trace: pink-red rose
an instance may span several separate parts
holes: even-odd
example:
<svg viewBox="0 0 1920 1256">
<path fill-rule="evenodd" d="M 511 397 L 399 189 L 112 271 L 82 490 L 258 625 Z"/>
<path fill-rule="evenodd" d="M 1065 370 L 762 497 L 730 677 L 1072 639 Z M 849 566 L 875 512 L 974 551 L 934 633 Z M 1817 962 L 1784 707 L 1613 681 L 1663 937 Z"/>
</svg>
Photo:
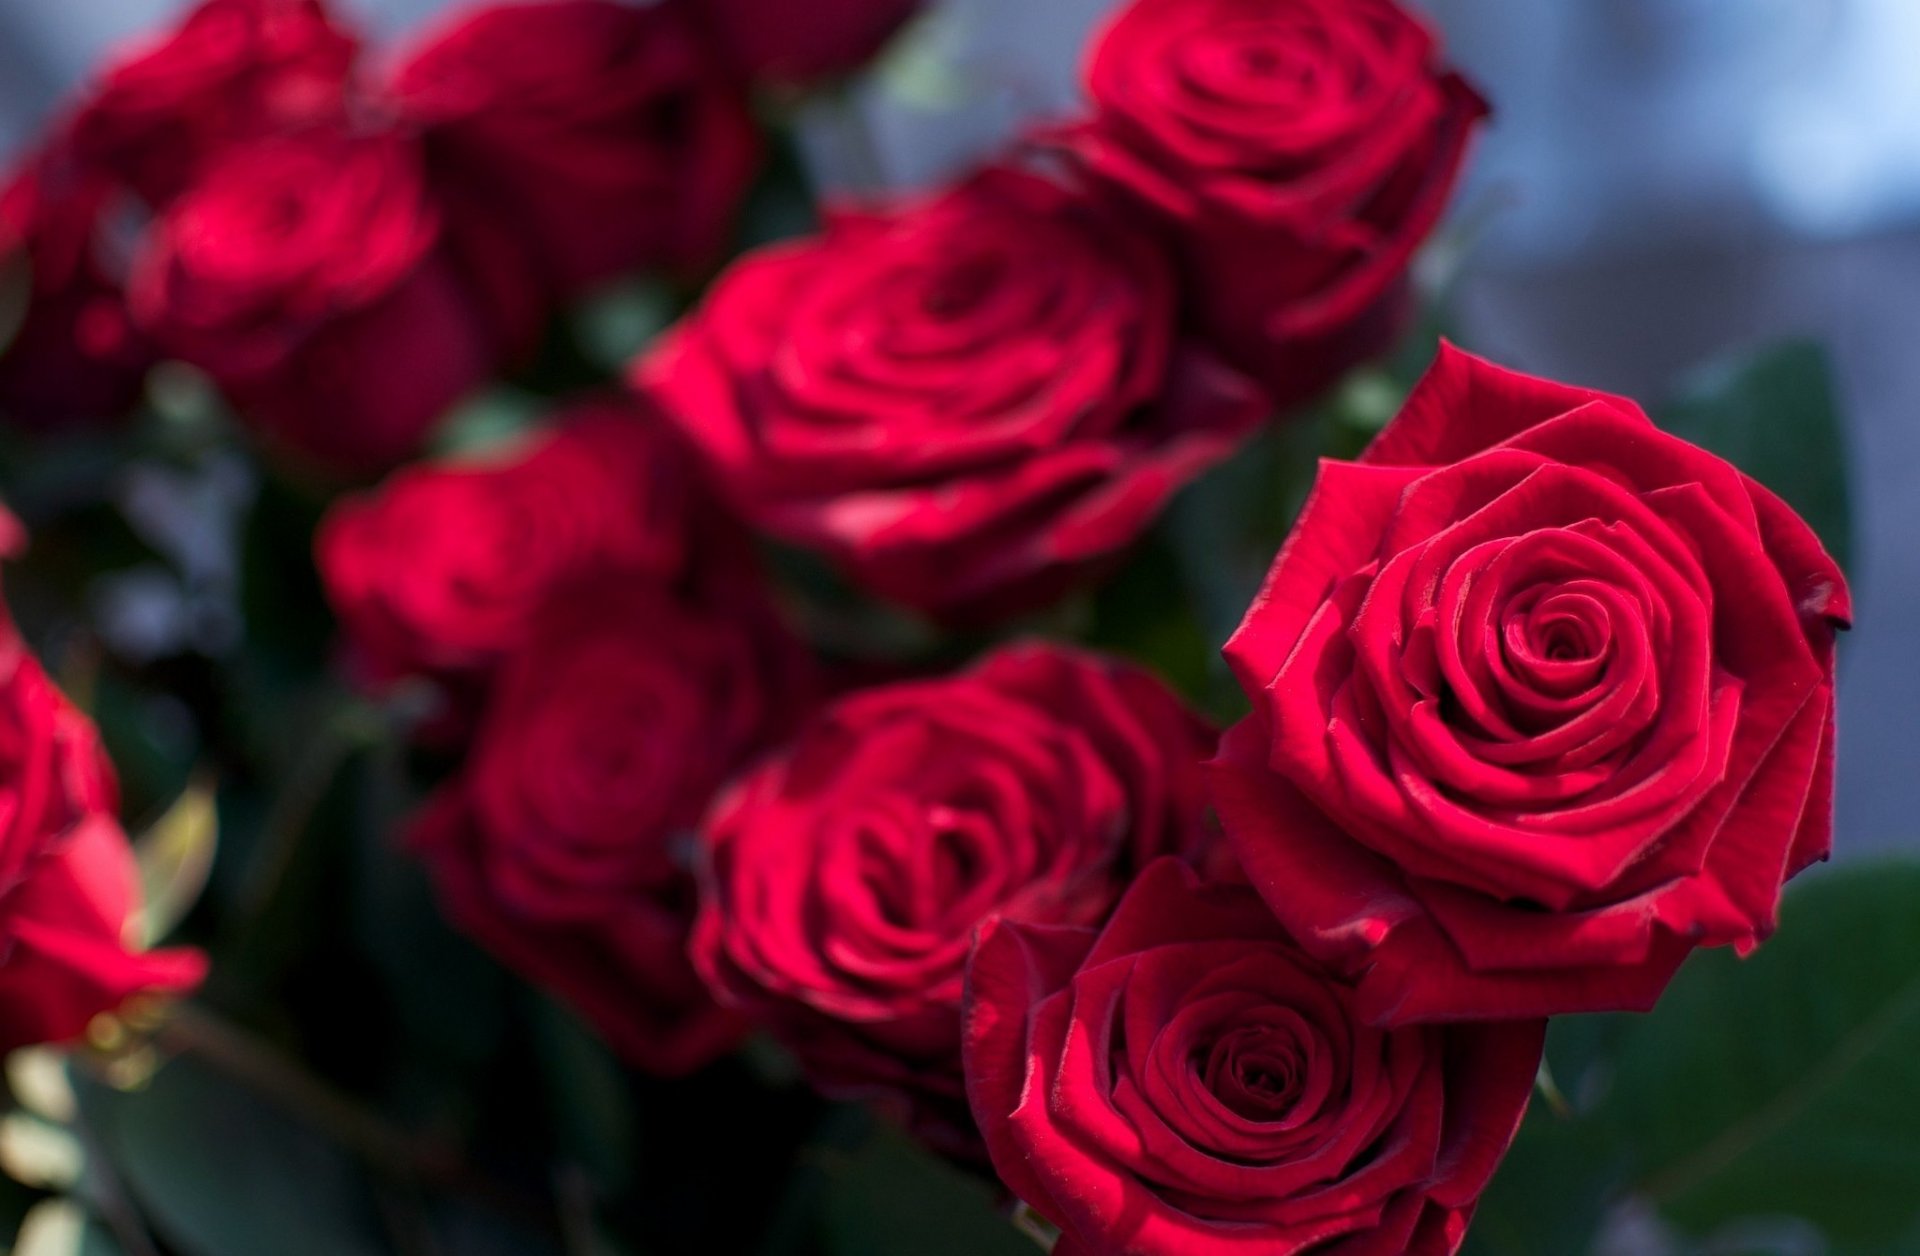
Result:
<svg viewBox="0 0 1920 1256">
<path fill-rule="evenodd" d="M 1717 457 L 1658 430 L 1630 400 L 1511 373 L 1448 348 L 1401 412 L 1357 463 L 1330 462 L 1227 654 L 1256 711 L 1224 740 L 1215 778 L 1217 807 L 1248 873 L 1282 921 L 1315 954 L 1358 976 L 1362 1012 L 1376 1023 L 1649 1007 L 1694 946 L 1754 947 L 1773 930 L 1782 882 L 1829 851 L 1832 835 L 1834 633 L 1851 616 L 1847 583 L 1806 524 L 1776 497 Z"/>
<path fill-rule="evenodd" d="M 1094 43 L 1085 78 L 1096 109 L 1090 123 L 1072 129 L 1070 142 L 1090 170 L 1160 222 L 1181 254 L 1202 322 L 1234 360 L 1262 380 L 1282 406 L 1306 399 L 1362 358 L 1389 347 L 1405 312 L 1408 261 L 1441 217 L 1484 103 L 1463 80 L 1443 67 L 1434 35 L 1392 0 L 1133 0 Z"/>
<path fill-rule="evenodd" d="M 494 351 L 492 332 L 439 247 L 439 212 L 427 192 L 415 146 L 394 135 L 348 135 L 332 130 L 277 137 L 232 150 L 155 222 L 135 262 L 128 296 L 137 319 L 166 351 L 209 372 L 248 422 L 294 453 L 333 469 L 360 472 L 388 467 L 410 454 L 444 411 L 485 376 Z"/>
<path fill-rule="evenodd" d="M 75 154 L 126 182 L 158 208 L 189 185 L 207 164 L 235 144 L 318 124 L 337 125 L 348 113 L 350 81 L 359 50 L 357 37 L 334 21 L 321 0 L 202 0 L 175 29 L 134 50 L 107 69 L 71 123 Z"/>
<path fill-rule="evenodd" d="M 1201 761 L 1211 749 L 1214 734 L 1155 679 L 1125 665 L 1051 646 L 1005 648 L 953 678 L 899 683 L 851 694 L 819 713 L 781 754 L 734 786 L 712 812 L 704 831 L 701 911 L 692 942 L 693 959 L 718 993 L 793 1048 L 815 1081 L 832 1092 L 885 1098 L 905 1105 L 923 1134 L 952 1150 L 976 1148 L 965 1111 L 959 1052 L 959 1011 L 966 955 L 977 925 L 995 917 L 1078 924 L 1098 923 L 1137 869 L 1160 854 L 1205 855 Z"/>
<path fill-rule="evenodd" d="M 689 865 L 694 825 L 723 780 L 794 720 L 802 680 L 795 650 L 763 606 L 747 601 L 709 605 L 674 600 L 634 580 L 614 579 L 578 586 L 550 602 L 497 682 L 461 776 L 438 794 L 414 828 L 411 845 L 426 860 L 449 919 L 506 963 L 575 1006 L 624 1057 L 646 1070 L 673 1075 L 696 1068 L 733 1045 L 743 1026 L 715 1004 L 685 955 L 695 896 Z"/>
<path fill-rule="evenodd" d="M 421 132 L 434 185 L 444 200 L 450 230 L 472 250 L 503 247 L 467 238 L 485 231 L 528 253 L 539 283 L 560 297 L 643 266 L 664 265 L 686 270 L 709 264 L 726 241 L 759 161 L 757 130 L 741 92 L 721 70 L 689 21 L 674 4 L 635 5 L 608 0 L 561 0 L 553 3 L 510 3 L 463 11 L 404 60 L 389 88 L 403 117 Z"/>
<path fill-rule="evenodd" d="M 1028 173 L 996 168 L 934 197 L 875 212 L 839 214 L 821 236 L 753 252 L 724 273 L 702 307 L 644 358 L 635 376 L 701 451 L 740 510 L 772 535 L 828 554 L 871 590 L 929 612 L 970 618 L 1042 600 L 1138 537 L 1173 492 L 1233 448 L 1263 414 L 1249 383 L 1175 337 L 1177 299 L 1172 271 L 1153 245 L 1071 187 Z"/>
<path fill-rule="evenodd" d="M 1354 988 L 1294 944 L 1245 886 L 1206 886 L 1173 860 L 1144 871 L 1103 931 L 994 922 L 986 926 L 968 970 L 965 1059 L 969 1098 L 997 1170 L 1010 1189 L 1063 1231 L 1055 1256 L 1447 1256 L 1459 1249 L 1476 1201 L 1518 1127 L 1536 1076 L 1544 1027 L 1542 1021 L 1378 1029 L 1366 1023 Z"/>
<path fill-rule="evenodd" d="M 799 6 L 787 0 L 686 0 L 686 8 L 706 27 L 733 65 L 753 78 L 782 83 L 798 83 L 855 70 L 876 53 L 888 38 L 923 6 L 922 0 L 824 0 Z"/>
<path fill-rule="evenodd" d="M 561 414 L 551 432 L 483 460 L 419 464 L 398 471 L 376 490 L 335 503 L 316 536 L 316 559 L 329 598 L 347 639 L 353 662 L 376 686 L 408 676 L 443 681 L 461 706 L 525 640 L 542 608 L 561 588 L 605 574 L 676 588 L 692 577 L 697 540 L 710 563 L 723 524 L 703 510 L 688 460 L 649 411 L 621 398 L 576 403 Z"/>
</svg>

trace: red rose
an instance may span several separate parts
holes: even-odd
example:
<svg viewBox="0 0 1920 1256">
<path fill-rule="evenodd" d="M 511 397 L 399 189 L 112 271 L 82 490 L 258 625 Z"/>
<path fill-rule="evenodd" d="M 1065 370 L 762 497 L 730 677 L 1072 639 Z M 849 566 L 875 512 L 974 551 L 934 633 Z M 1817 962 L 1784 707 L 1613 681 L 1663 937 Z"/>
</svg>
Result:
<svg viewBox="0 0 1920 1256">
<path fill-rule="evenodd" d="M 131 410 L 141 396 L 153 352 L 126 314 L 117 274 L 107 258 L 105 222 L 114 207 L 114 189 L 97 176 L 77 170 L 63 154 L 52 152 L 31 156 L 0 194 L 0 282 L 16 286 L 6 299 L 24 300 L 17 324 L 0 331 L 0 419 L 48 429 L 72 423 L 117 418 Z"/>
<path fill-rule="evenodd" d="M 1096 108 L 1092 122 L 1074 131 L 1072 143 L 1092 171 L 1148 210 L 1170 233 L 1186 262 L 1203 322 L 1235 361 L 1262 379 L 1282 405 L 1305 400 L 1360 359 L 1389 347 L 1403 318 L 1408 261 L 1442 214 L 1483 103 L 1462 78 L 1441 68 L 1436 40 L 1414 17 L 1388 0 L 1134 0 L 1094 44 L 1085 79 Z"/>
<path fill-rule="evenodd" d="M 456 236 L 493 222 L 508 225 L 519 248 L 531 250 L 545 283 L 564 296 L 642 266 L 703 267 L 723 248 L 759 162 L 758 132 L 741 93 L 718 68 L 685 17 L 670 3 L 641 7 L 609 0 L 560 0 L 556 3 L 504 4 L 462 12 L 403 63 L 391 86 L 402 113 L 422 130 L 430 168 Z"/>
<path fill-rule="evenodd" d="M 1084 568 L 1110 558 L 1145 529 L 1173 491 L 1232 450 L 1262 415 L 1249 384 L 1176 338 L 1172 273 L 1153 247 L 1072 189 L 1029 174 L 995 169 L 928 201 L 836 218 L 823 236 L 752 253 L 723 275 L 701 309 L 656 345 L 635 376 L 704 453 L 740 509 L 777 537 L 827 552 L 873 590 L 924 610 L 972 617 L 1040 600 Z"/>
<path fill-rule="evenodd" d="M 113 817 L 117 799 L 112 771 L 90 723 L 59 694 L 9 621 L 0 624 L 0 1053 L 32 1043 L 68 1041 L 82 1036 L 90 1019 L 141 993 L 181 993 L 197 984 L 206 968 L 200 955 L 183 949 L 140 953 L 129 945 L 140 912 L 139 883 L 131 849 Z M 19 543 L 19 526 L 8 515 L 0 519 L 7 548 Z"/>
<path fill-rule="evenodd" d="M 136 316 L 166 350 L 212 374 L 247 420 L 296 452 L 340 470 L 363 471 L 393 464 L 413 451 L 436 419 L 488 371 L 492 338 L 438 249 L 438 216 L 426 193 L 415 148 L 396 137 L 320 133 L 281 137 L 233 151 L 159 218 L 135 263 L 129 297 Z"/>
<path fill-rule="evenodd" d="M 904 1099 L 923 1132 L 950 1149 L 966 1149 L 974 1138 L 964 1108 L 958 1021 L 965 959 L 976 926 L 996 916 L 1077 924 L 1098 923 L 1136 870 L 1160 854 L 1201 852 L 1204 804 L 1199 763 L 1213 744 L 1213 733 L 1152 677 L 1121 664 L 1048 645 L 1004 649 L 956 678 L 895 684 L 852 694 L 820 713 L 779 756 L 731 788 L 705 824 L 701 911 L 692 942 L 693 960 L 718 993 L 786 1041 L 819 1084 L 830 1091 Z"/>
<path fill-rule="evenodd" d="M 666 588 L 691 575 L 696 526 L 711 542 L 720 522 L 701 519 L 687 461 L 651 415 L 627 400 L 579 402 L 562 414 L 554 431 L 488 460 L 415 465 L 402 470 L 374 491 L 333 505 L 316 536 L 316 559 L 327 593 L 358 661 L 376 684 L 416 675 L 450 682 L 457 696 L 480 685 L 505 657 L 523 645 L 541 608 L 563 587 L 603 573 L 619 573 Z"/>
<path fill-rule="evenodd" d="M 969 969 L 965 1033 L 968 1094 L 997 1171 L 1013 1191 L 1064 1232 L 1054 1256 L 1448 1256 L 1460 1247 L 1475 1202 L 1514 1135 L 1536 1078 L 1544 1021 L 1377 1029 L 1365 1023 L 1353 988 L 1289 941 L 1255 894 L 1239 886 L 1205 886 L 1173 860 L 1146 869 L 1103 931 L 994 922 L 985 927 Z"/>
<path fill-rule="evenodd" d="M 317 123 L 336 123 L 345 115 L 348 83 L 358 52 L 358 38 L 335 23 L 320 0 L 202 0 L 175 29 L 109 67 L 72 122 L 76 153 L 112 172 L 159 206 L 191 183 L 208 161 L 234 144 Z"/>
<path fill-rule="evenodd" d="M 502 960 L 576 1006 L 623 1056 L 648 1071 L 682 1074 L 732 1046 L 741 1025 L 714 1005 L 684 954 L 695 898 L 687 863 L 691 828 L 724 778 L 791 721 L 795 704 L 796 653 L 761 607 L 709 607 L 671 600 L 639 583 L 621 580 L 581 586 L 549 606 L 496 685 L 462 777 L 439 795 L 415 828 L 412 845 L 428 862 L 449 918 Z"/>
<path fill-rule="evenodd" d="M 878 52 L 883 44 L 923 6 L 921 0 L 824 0 L 801 6 L 786 0 L 688 0 L 688 8 L 713 34 L 733 64 L 752 77 L 782 83 L 796 83 L 853 71 Z"/>
<path fill-rule="evenodd" d="M 1402 411 L 1357 464 L 1330 462 L 1227 654 L 1257 710 L 1224 740 L 1215 781 L 1218 809 L 1251 879 L 1305 947 L 1359 975 L 1362 1008 L 1375 1023 L 1649 1007 L 1692 946 L 1754 946 L 1772 930 L 1782 881 L 1829 853 L 1832 817 L 1833 633 L 1851 614 L 1845 579 L 1804 523 L 1774 496 L 1718 458 L 1656 429 L 1629 400 L 1513 374 L 1448 348 Z"/>
</svg>

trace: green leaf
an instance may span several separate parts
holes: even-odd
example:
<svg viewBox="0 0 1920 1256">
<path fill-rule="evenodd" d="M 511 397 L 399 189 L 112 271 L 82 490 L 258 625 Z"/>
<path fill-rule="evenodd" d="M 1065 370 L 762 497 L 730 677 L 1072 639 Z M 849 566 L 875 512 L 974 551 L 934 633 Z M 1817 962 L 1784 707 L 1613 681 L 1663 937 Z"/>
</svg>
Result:
<svg viewBox="0 0 1920 1256">
<path fill-rule="evenodd" d="M 198 776 L 134 845 L 143 892 L 142 936 L 146 945 L 152 946 L 167 938 L 192 909 L 205 887 L 212 867 L 217 843 L 218 823 L 212 779 Z"/>
<path fill-rule="evenodd" d="M 1852 539 L 1845 438 L 1831 366 L 1825 353 L 1816 343 L 1796 341 L 1707 367 L 1692 377 L 1656 417 L 1663 428 L 1725 457 L 1781 497 L 1806 518 L 1843 569 L 1849 566 Z"/>
<path fill-rule="evenodd" d="M 837 1256 L 1036 1256 L 1036 1244 L 996 1209 L 995 1190 L 984 1181 L 967 1176 L 926 1152 L 890 1126 L 883 1126 L 848 1158 L 831 1164 L 822 1217 L 826 1251 Z"/>
<path fill-rule="evenodd" d="M 1748 962 L 1720 950 L 1694 958 L 1655 1011 L 1627 1028 L 1605 1113 L 1632 1158 L 1634 1189 L 1677 1229 L 1697 1236 L 1743 1218 L 1798 1216 L 1818 1225 L 1838 1251 L 1884 1253 L 1920 1232 L 1920 1003 L 1920 864 L 1900 862 L 1850 867 L 1818 876 L 1789 895 L 1778 934 Z"/>
<path fill-rule="evenodd" d="M 179 1057 L 160 1069 L 144 1092 L 125 1094 L 90 1083 L 79 1090 L 83 1109 L 106 1154 L 156 1230 L 184 1256 L 382 1256 L 384 1251 L 370 1196 L 353 1160 L 337 1145 L 295 1122 L 190 1057 Z"/>
</svg>

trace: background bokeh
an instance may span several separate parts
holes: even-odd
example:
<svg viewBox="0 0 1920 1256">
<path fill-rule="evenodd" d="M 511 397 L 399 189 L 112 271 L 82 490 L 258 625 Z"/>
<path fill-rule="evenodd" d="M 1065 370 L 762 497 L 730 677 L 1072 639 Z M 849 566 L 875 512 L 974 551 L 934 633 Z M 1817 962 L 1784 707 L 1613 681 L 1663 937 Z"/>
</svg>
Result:
<svg viewBox="0 0 1920 1256">
<path fill-rule="evenodd" d="M 1911 763 L 1920 721 L 1920 186 L 1920 4 L 1901 0 L 1427 0 L 1454 53 L 1498 109 L 1458 203 L 1456 237 L 1469 246 L 1448 286 L 1451 321 L 1468 346 L 1516 367 L 1657 400 L 1697 365 L 1733 349 L 1790 335 L 1817 338 L 1834 356 L 1852 449 L 1858 629 L 1843 646 L 1838 854 L 1920 844 L 1920 774 Z M 1074 100 L 1075 52 L 1109 0 L 946 0 L 847 96 L 809 105 L 803 147 L 821 186 L 845 190 L 929 181 L 990 150 L 1025 117 L 1064 109 Z M 179 0 L 0 0 L 0 152 L 14 153 L 106 50 L 175 13 Z M 449 0 L 349 0 L 344 6 L 382 34 L 402 33 L 451 5 Z"/>
</svg>

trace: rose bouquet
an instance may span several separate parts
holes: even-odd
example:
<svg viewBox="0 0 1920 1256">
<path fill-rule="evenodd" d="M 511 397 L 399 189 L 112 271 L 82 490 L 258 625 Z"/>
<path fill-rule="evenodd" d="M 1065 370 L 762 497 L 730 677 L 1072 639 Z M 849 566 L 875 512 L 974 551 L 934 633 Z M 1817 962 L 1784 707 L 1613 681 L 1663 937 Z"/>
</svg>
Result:
<svg viewBox="0 0 1920 1256">
<path fill-rule="evenodd" d="M 790 128 L 917 14 L 916 3 L 580 0 L 457 6 L 407 47 L 373 47 L 320 0 L 205 0 L 77 92 L 0 196 L 8 321 L 0 368 L 8 601 L 0 731 L 0 1047 L 13 1049 L 0 1141 L 6 1221 L 31 1253 L 657 1253 L 1152 1256 L 1898 1250 L 1920 1233 L 1913 1073 L 1920 875 L 1900 864 L 1782 889 L 1833 849 L 1836 635 L 1850 623 L 1843 468 L 1818 354 L 1792 347 L 1718 370 L 1666 408 L 1502 367 L 1439 338 L 1435 287 L 1418 267 L 1489 107 L 1420 17 L 1388 0 L 1128 0 L 1085 49 L 1083 99 L 940 185 L 846 199 L 806 184 Z"/>
</svg>

